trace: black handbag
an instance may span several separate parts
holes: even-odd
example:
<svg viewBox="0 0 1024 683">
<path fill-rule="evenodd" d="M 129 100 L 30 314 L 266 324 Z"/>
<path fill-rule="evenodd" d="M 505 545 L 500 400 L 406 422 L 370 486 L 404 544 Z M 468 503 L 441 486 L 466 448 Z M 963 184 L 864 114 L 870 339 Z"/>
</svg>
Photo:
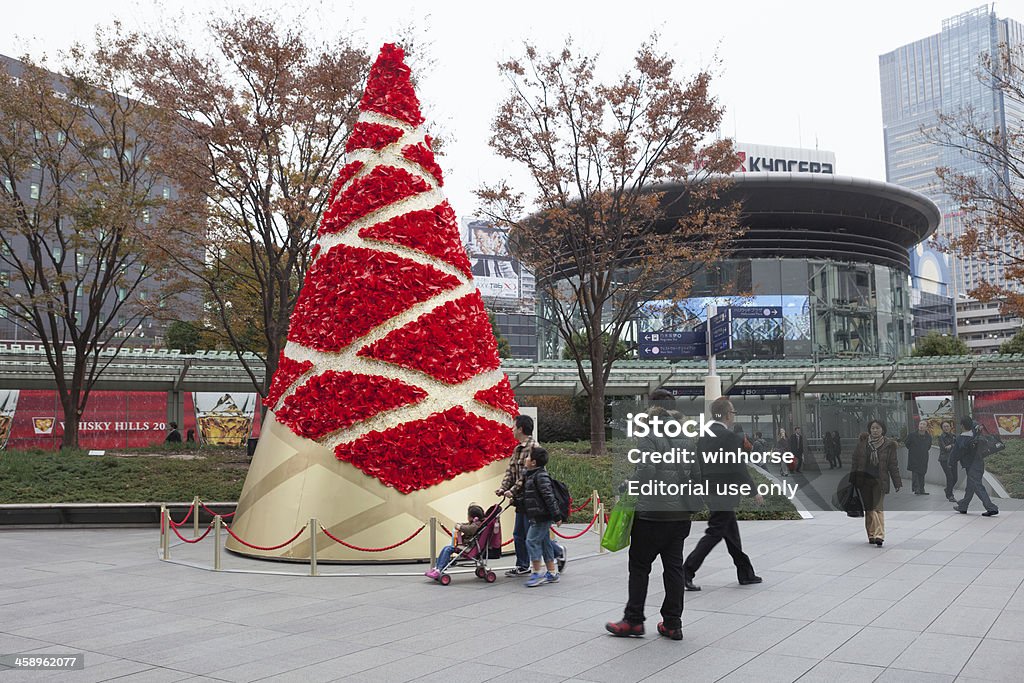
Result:
<svg viewBox="0 0 1024 683">
<path fill-rule="evenodd" d="M 997 434 L 991 434 L 982 426 L 982 432 L 977 438 L 976 454 L 984 458 L 988 456 L 1005 450 L 1006 445 Z"/>
<path fill-rule="evenodd" d="M 833 503 L 835 507 L 844 511 L 850 517 L 865 517 L 865 511 L 862 498 L 852 473 L 841 479 L 837 488 Z"/>
</svg>

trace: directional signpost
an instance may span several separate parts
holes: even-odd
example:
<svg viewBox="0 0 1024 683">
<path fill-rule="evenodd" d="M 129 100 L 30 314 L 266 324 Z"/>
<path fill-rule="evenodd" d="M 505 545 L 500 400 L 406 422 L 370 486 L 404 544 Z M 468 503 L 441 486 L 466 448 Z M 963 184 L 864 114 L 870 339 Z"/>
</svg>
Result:
<svg viewBox="0 0 1024 683">
<path fill-rule="evenodd" d="M 719 313 L 711 318 L 710 325 L 711 353 L 716 354 L 726 351 L 732 348 L 731 308 L 726 308 L 723 312 Z"/>
<path fill-rule="evenodd" d="M 678 332 L 655 332 L 641 333 L 638 348 L 638 356 L 643 359 L 686 359 L 706 356 L 707 352 L 705 327 L 703 323 L 698 330 Z"/>
</svg>

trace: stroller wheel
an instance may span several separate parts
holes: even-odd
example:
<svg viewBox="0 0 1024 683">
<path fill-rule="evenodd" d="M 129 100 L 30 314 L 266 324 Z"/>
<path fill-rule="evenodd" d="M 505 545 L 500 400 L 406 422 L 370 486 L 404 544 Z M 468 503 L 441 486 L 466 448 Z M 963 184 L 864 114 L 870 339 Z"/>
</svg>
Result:
<svg viewBox="0 0 1024 683">
<path fill-rule="evenodd" d="M 494 583 L 496 579 L 496 574 L 492 571 L 487 571 L 484 577 L 487 583 Z"/>
<path fill-rule="evenodd" d="M 442 574 L 438 579 L 441 585 L 448 586 L 451 582 L 451 576 L 447 574 Z"/>
<path fill-rule="evenodd" d="M 485 578 L 487 571 L 485 568 L 481 567 L 477 567 L 475 571 L 475 574 L 477 578 L 481 578 L 481 579 Z"/>
</svg>

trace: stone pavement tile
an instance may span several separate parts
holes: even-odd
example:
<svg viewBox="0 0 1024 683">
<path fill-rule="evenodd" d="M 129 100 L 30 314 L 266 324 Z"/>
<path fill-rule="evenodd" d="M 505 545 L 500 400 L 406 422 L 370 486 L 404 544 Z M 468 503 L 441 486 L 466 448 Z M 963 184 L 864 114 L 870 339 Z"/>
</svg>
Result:
<svg viewBox="0 0 1024 683">
<path fill-rule="evenodd" d="M 951 683 L 954 681 L 963 681 L 963 677 L 955 677 L 951 675 L 912 671 L 892 668 L 888 668 L 876 679 L 876 683 Z"/>
<path fill-rule="evenodd" d="M 828 660 L 876 666 L 888 666 L 920 635 L 918 632 L 884 628 L 866 627 L 828 656 Z"/>
<path fill-rule="evenodd" d="M 772 612 L 768 616 L 787 619 L 797 619 L 808 621 L 818 618 L 846 601 L 846 597 L 830 595 L 821 595 L 811 593 L 799 597 L 788 602 Z"/>
<path fill-rule="evenodd" d="M 882 555 L 878 554 L 875 560 L 865 562 L 848 572 L 846 576 L 864 577 L 874 579 L 879 579 L 883 578 L 900 567 L 899 563 L 891 562 L 887 562 L 881 559 Z"/>
<path fill-rule="evenodd" d="M 886 578 L 880 578 L 857 595 L 862 598 L 898 601 L 906 596 L 919 586 L 921 585 L 921 581 L 905 580 L 898 580 Z"/>
<path fill-rule="evenodd" d="M 1016 590 L 1024 580 L 1024 576 L 1019 567 L 1014 569 L 996 569 L 990 567 L 981 572 L 977 578 L 973 581 L 974 585 L 990 586 L 1004 588 L 1008 590 Z"/>
<path fill-rule="evenodd" d="M 1003 610 L 992 625 L 991 629 L 986 634 L 988 638 L 1010 641 L 1016 641 L 1018 644 L 1024 641 L 1024 611 L 1012 610 Z"/>
<path fill-rule="evenodd" d="M 813 622 L 788 637 L 772 647 L 768 651 L 776 654 L 809 657 L 823 659 L 837 649 L 860 631 L 861 627 L 856 625 L 819 622 Z"/>
<path fill-rule="evenodd" d="M 990 637 L 982 640 L 960 673 L 964 677 L 996 681 L 1019 682 L 1021 678 L 1021 672 L 1024 668 L 1024 647 L 1018 642 L 997 639 Z"/>
<path fill-rule="evenodd" d="M 639 647 L 643 647 L 653 637 L 658 637 L 652 623 L 648 631 L 649 635 L 645 638 L 616 638 L 607 633 L 595 635 L 586 641 L 563 649 L 559 652 L 521 667 L 521 673 L 528 678 L 532 672 L 556 672 L 565 677 L 572 677 Z"/>
<path fill-rule="evenodd" d="M 886 576 L 887 579 L 905 580 L 921 582 L 929 580 L 937 571 L 939 567 L 934 565 L 918 564 L 904 564 Z"/>
<path fill-rule="evenodd" d="M 842 662 L 826 661 L 821 661 L 799 678 L 800 683 L 869 683 L 876 680 L 881 673 L 885 670 L 880 667 L 876 667 Z"/>
<path fill-rule="evenodd" d="M 513 670 L 508 672 L 487 680 L 487 683 L 522 683 L 525 681 L 532 683 L 561 683 L 566 681 L 566 677 L 559 673 L 549 673 L 531 672 L 527 675 L 521 670 Z"/>
<path fill-rule="evenodd" d="M 170 668 L 154 667 L 149 669 L 114 679 L 128 683 L 177 683 L 183 681 L 192 681 L 196 679 L 193 674 L 176 670 Z"/>
<path fill-rule="evenodd" d="M 997 556 L 990 554 L 984 554 L 965 552 L 960 552 L 955 559 L 949 561 L 948 566 L 980 567 L 983 568 L 988 567 Z"/>
<path fill-rule="evenodd" d="M 929 549 L 922 552 L 910 560 L 910 564 L 916 564 L 942 566 L 946 565 L 950 561 L 955 558 L 958 553 L 954 551 L 942 551 Z"/>
<path fill-rule="evenodd" d="M 930 633 L 939 633 L 955 635 L 984 637 L 1000 615 L 1001 610 L 993 608 L 973 607 L 962 605 L 951 605 L 925 630 Z"/>
<path fill-rule="evenodd" d="M 803 593 L 796 593 L 763 590 L 729 606 L 720 607 L 721 611 L 738 614 L 743 614 L 755 616 L 765 616 L 789 604 L 803 596 Z"/>
<path fill-rule="evenodd" d="M 536 623 L 548 628 L 562 628 L 587 620 L 592 620 L 596 628 L 603 628 L 603 623 L 607 621 L 615 621 L 621 618 L 625 602 L 624 593 L 621 602 L 601 601 L 579 601 L 568 605 L 546 615 Z M 649 599 L 645 608 L 651 619 L 659 614 L 661 600 L 653 601 Z M 685 625 L 687 619 L 687 615 L 690 611 L 687 603 L 683 617 Z"/>
<path fill-rule="evenodd" d="M 258 680 L 266 680 L 284 683 L 320 683 L 336 680 L 386 664 L 398 661 L 411 655 L 386 648 L 370 648 L 282 673 L 276 673 Z"/>
<path fill-rule="evenodd" d="M 882 548 L 880 553 L 878 553 L 880 561 L 888 563 L 895 563 L 901 566 L 911 561 L 922 553 L 922 550 L 903 547 L 900 544 L 899 538 L 892 537 L 886 541 L 886 545 Z"/>
<path fill-rule="evenodd" d="M 845 599 L 859 595 L 862 591 L 874 582 L 873 578 L 847 575 L 829 578 L 831 579 L 813 589 L 810 594 L 815 595 L 840 597 Z"/>
<path fill-rule="evenodd" d="M 736 630 L 713 643 L 714 647 L 760 652 L 764 652 L 801 629 L 810 622 L 805 621 L 762 617 L 751 623 Z"/>
<path fill-rule="evenodd" d="M 241 683 L 293 671 L 365 649 L 361 646 L 337 641 L 321 641 L 310 644 L 311 638 L 302 636 L 308 643 L 304 646 L 295 646 L 290 649 L 279 652 L 271 656 L 262 656 L 259 652 L 245 661 L 235 663 L 229 666 L 214 669 L 208 674 L 213 678 Z"/>
<path fill-rule="evenodd" d="M 809 670 L 818 664 L 818 660 L 771 653 L 762 653 L 720 680 L 729 683 L 746 683 L 755 680 L 759 683 L 771 683 L 776 681 L 780 683 L 789 683 L 798 679 Z"/>
<path fill-rule="evenodd" d="M 960 587 L 970 584 L 973 581 L 984 571 L 984 567 L 974 566 L 947 565 L 940 568 L 932 577 L 930 581 L 934 583 L 947 583 L 954 584 Z"/>
<path fill-rule="evenodd" d="M 655 639 L 647 638 L 649 642 L 622 655 L 575 674 L 576 678 L 601 683 L 621 683 L 625 681 L 638 681 L 655 674 L 699 650 L 701 646 L 684 638 L 684 641 L 672 641 L 655 635 Z"/>
<path fill-rule="evenodd" d="M 414 680 L 420 676 L 430 674 L 448 668 L 452 660 L 429 655 L 417 654 L 353 674 L 339 680 L 355 681 L 359 683 L 403 683 Z"/>
<path fill-rule="evenodd" d="M 413 679 L 417 683 L 480 683 L 493 680 L 500 676 L 515 673 L 508 668 L 499 666 L 489 665 L 477 662 L 460 662 L 453 665 Z"/>
<path fill-rule="evenodd" d="M 818 621 L 858 625 L 865 626 L 873 621 L 897 603 L 892 600 L 881 600 L 858 597 L 853 597 L 821 616 Z"/>
<path fill-rule="evenodd" d="M 956 606 L 967 606 L 999 609 L 1010 608 L 1011 594 L 1005 589 L 996 587 L 968 585 L 961 590 L 951 605 Z M 1021 593 L 1022 598 L 1024 598 L 1024 593 Z M 1022 589 L 1018 589 L 1019 594 Z"/>
<path fill-rule="evenodd" d="M 923 631 L 938 618 L 946 607 L 945 604 L 939 603 L 925 599 L 915 599 L 907 597 L 895 604 L 871 623 L 872 627 L 890 628 Z"/>
<path fill-rule="evenodd" d="M 561 630 L 553 637 L 551 630 L 535 628 L 529 629 L 522 629 L 530 634 L 529 638 L 519 641 L 513 638 L 500 649 L 494 651 L 471 654 L 472 661 L 501 666 L 523 666 L 546 658 L 579 644 L 592 640 L 598 632 L 591 627 L 587 632 Z M 501 642 L 501 634 L 510 629 L 501 629 L 494 632 L 493 636 Z"/>
<path fill-rule="evenodd" d="M 704 647 L 676 663 L 642 680 L 646 683 L 678 683 L 683 680 L 689 683 L 711 683 L 718 680 L 736 670 L 755 657 L 756 653 L 710 647 Z"/>
<path fill-rule="evenodd" d="M 1024 585 L 1015 591 L 1006 603 L 1004 609 L 1011 610 L 1024 610 Z M 1006 593 L 1004 590 L 1003 592 L 1004 596 Z M 1024 565 L 1024 561 L 1022 561 L 1022 565 Z"/>
<path fill-rule="evenodd" d="M 959 673 L 980 642 L 981 638 L 934 633 L 923 633 L 912 643 L 891 663 L 890 667 L 921 672 L 955 675 Z"/>
<path fill-rule="evenodd" d="M 684 631 L 685 639 L 707 647 L 717 641 L 756 621 L 757 617 L 749 615 L 740 615 L 721 612 L 710 612 L 689 628 Z"/>
</svg>

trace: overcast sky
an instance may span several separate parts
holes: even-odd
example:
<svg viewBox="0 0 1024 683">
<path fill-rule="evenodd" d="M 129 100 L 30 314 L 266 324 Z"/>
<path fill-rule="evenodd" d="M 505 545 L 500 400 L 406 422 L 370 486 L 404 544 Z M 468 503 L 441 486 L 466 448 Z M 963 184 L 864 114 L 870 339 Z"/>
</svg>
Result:
<svg viewBox="0 0 1024 683">
<path fill-rule="evenodd" d="M 507 89 L 494 67 L 498 61 L 520 54 L 524 39 L 545 50 L 558 49 L 570 34 L 579 46 L 601 53 L 601 68 L 611 75 L 627 69 L 638 45 L 655 30 L 662 35 L 661 47 L 675 58 L 683 75 L 710 64 L 716 53 L 722 63 L 713 89 L 726 109 L 722 133 L 741 142 L 827 150 L 836 153 L 836 173 L 881 180 L 885 178 L 880 107 L 878 55 L 941 30 L 942 19 L 982 5 L 974 0 L 863 0 L 857 3 L 817 1 L 769 2 L 747 0 L 612 2 L 601 0 L 521 0 L 503 3 L 455 0 L 374 0 L 355 3 L 312 0 L 229 2 L 154 0 L 105 0 L 94 2 L 6 2 L 0 34 L 0 51 L 11 56 L 53 54 L 76 40 L 89 41 L 95 26 L 119 20 L 130 29 L 195 23 L 210 6 L 278 7 L 286 17 L 299 17 L 314 38 L 353 32 L 375 52 L 380 43 L 393 39 L 406 26 L 427 44 L 434 66 L 424 75 L 418 92 L 427 113 L 450 140 L 443 162 L 449 199 L 462 219 L 471 216 L 477 205 L 471 191 L 484 182 L 516 172 L 492 155 L 487 142 L 495 108 Z M 1024 21 L 1024 0 L 994 4 L 999 17 Z"/>
</svg>

